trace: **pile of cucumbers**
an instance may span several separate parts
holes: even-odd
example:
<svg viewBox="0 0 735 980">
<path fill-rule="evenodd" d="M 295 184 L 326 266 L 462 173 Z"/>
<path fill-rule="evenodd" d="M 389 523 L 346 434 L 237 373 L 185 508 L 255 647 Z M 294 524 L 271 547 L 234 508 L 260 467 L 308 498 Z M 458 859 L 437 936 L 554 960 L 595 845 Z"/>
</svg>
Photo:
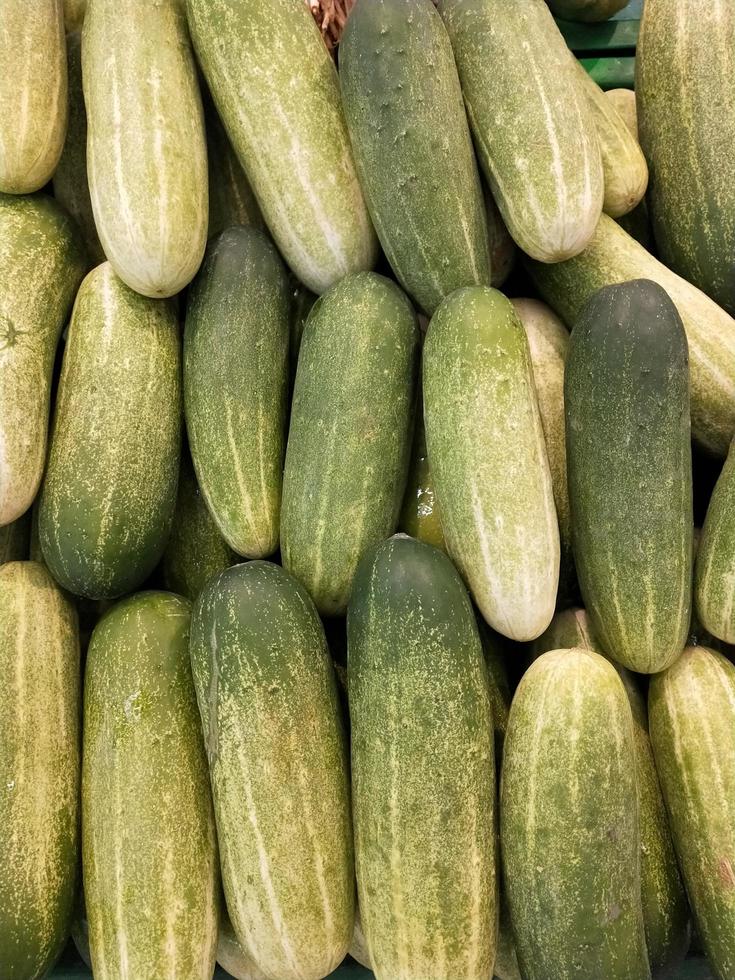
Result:
<svg viewBox="0 0 735 980">
<path fill-rule="evenodd" d="M 0 0 L 0 677 L 0 979 L 35 980 L 51 972 L 71 937 L 99 980 L 211 980 L 217 960 L 237 980 L 321 980 L 350 954 L 384 980 L 674 980 L 690 948 L 704 953 L 717 980 L 735 979 L 735 450 L 735 4 L 710 0 L 645 0 L 635 91 L 602 92 L 571 55 L 553 16 L 601 21 L 625 6 L 624 0 L 54 0 Z"/>
</svg>

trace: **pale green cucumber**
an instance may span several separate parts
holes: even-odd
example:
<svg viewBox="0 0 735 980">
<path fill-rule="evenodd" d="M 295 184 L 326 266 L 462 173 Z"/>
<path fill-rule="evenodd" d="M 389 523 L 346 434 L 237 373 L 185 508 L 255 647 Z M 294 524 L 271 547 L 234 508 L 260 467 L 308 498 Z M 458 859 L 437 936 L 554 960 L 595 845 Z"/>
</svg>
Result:
<svg viewBox="0 0 735 980">
<path fill-rule="evenodd" d="M 698 616 L 705 628 L 716 638 L 730 644 L 735 643 L 735 444 L 733 442 L 710 500 L 701 535 L 695 566 L 695 600 Z"/>
<path fill-rule="evenodd" d="M 88 123 L 87 154 L 89 187 L 97 230 L 106 255 L 118 275 L 128 286 L 144 295 L 157 298 L 173 296 L 189 283 L 200 265 L 206 243 L 208 219 L 207 192 L 207 159 L 203 112 L 185 14 L 175 0 L 94 0 L 85 17 L 82 40 L 84 94 Z"/>
<path fill-rule="evenodd" d="M 498 289 L 502 287 L 515 267 L 518 249 L 505 224 L 498 208 L 489 190 L 484 186 L 484 191 L 491 261 L 491 278 L 490 285 Z"/>
<path fill-rule="evenodd" d="M 64 23 L 67 35 L 80 30 L 82 28 L 88 2 L 88 0 L 63 0 Z"/>
<path fill-rule="evenodd" d="M 460 570 L 488 624 L 502 634 L 516 640 L 531 640 L 545 630 L 553 615 L 559 576 L 560 545 L 553 491 L 528 342 L 523 327 L 510 302 L 501 293 L 487 287 L 466 287 L 445 300 L 430 322 L 423 353 L 423 395 L 427 445 L 448 551 Z"/>
<path fill-rule="evenodd" d="M 232 147 L 214 106 L 208 99 L 205 103 L 208 168 L 209 208 L 208 233 L 209 239 L 235 225 L 262 227 L 263 221 L 258 204 L 246 176 Z"/>
<path fill-rule="evenodd" d="M 638 205 L 630 212 L 618 218 L 618 223 L 633 237 L 649 251 L 654 251 L 653 233 L 651 227 L 647 197 L 644 197 Z M 629 89 L 612 89 L 604 93 L 615 109 L 622 118 L 635 140 L 639 142 L 636 100 L 635 93 Z"/>
<path fill-rule="evenodd" d="M 29 559 L 31 523 L 31 514 L 28 510 L 24 515 L 9 524 L 0 527 L 0 565 L 16 561 L 23 561 Z"/>
<path fill-rule="evenodd" d="M 237 938 L 225 910 L 223 911 L 219 929 L 216 958 L 218 963 L 229 975 L 237 980 L 270 980 L 256 965 Z"/>
<path fill-rule="evenodd" d="M 3 678 L 3 696 L 0 702 L 0 787 L 0 972 L 4 980 L 31 980 L 47 975 L 68 939 L 73 911 L 79 856 L 78 843 L 80 758 L 80 658 L 78 625 L 75 611 L 42 566 L 32 562 L 14 562 L 0 566 L 0 672 Z"/>
<path fill-rule="evenodd" d="M 621 88 L 608 90 L 604 93 L 605 97 L 612 103 L 613 107 L 623 120 L 632 136 L 639 142 L 637 110 L 635 92 L 630 89 L 624 89 Z"/>
<path fill-rule="evenodd" d="M 311 290 L 320 294 L 347 274 L 371 268 L 376 258 L 377 244 L 358 180 L 342 108 L 336 69 L 307 5 L 303 0 L 187 0 L 188 20 L 197 55 L 222 120 L 279 250 L 300 280 Z"/>
<path fill-rule="evenodd" d="M 561 18 L 586 23 L 594 23 L 606 20 L 624 8 L 629 0 L 547 0 L 549 6 L 555 15 Z"/>
<path fill-rule="evenodd" d="M 577 84 L 567 46 L 543 0 L 439 0 L 439 9 L 451 38 L 477 152 L 495 200 L 513 239 L 528 254 L 541 261 L 557 262 L 581 252 L 592 238 L 601 211 L 603 195 L 603 173 L 597 132 L 588 101 Z"/>
<path fill-rule="evenodd" d="M 367 969 L 372 970 L 372 962 L 362 924 L 358 906 L 356 910 L 354 931 L 352 941 L 349 950 L 349 955 Z"/>
</svg>

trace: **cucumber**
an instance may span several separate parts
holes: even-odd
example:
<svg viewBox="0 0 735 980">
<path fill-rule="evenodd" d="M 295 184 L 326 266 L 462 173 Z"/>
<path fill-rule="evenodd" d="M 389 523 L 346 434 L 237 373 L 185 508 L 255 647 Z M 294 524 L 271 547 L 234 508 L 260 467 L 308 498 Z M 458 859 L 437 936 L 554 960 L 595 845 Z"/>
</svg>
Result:
<svg viewBox="0 0 735 980">
<path fill-rule="evenodd" d="M 632 136 L 639 142 L 637 110 L 635 92 L 630 89 L 619 88 L 605 91 L 604 95 L 623 120 Z"/>
<path fill-rule="evenodd" d="M 694 591 L 697 614 L 705 628 L 716 638 L 730 644 L 735 642 L 735 444 L 733 443 L 717 482 L 708 506 L 696 558 Z"/>
<path fill-rule="evenodd" d="M 317 297 L 303 286 L 292 282 L 291 301 L 290 324 L 289 364 L 290 385 L 292 390 L 295 378 L 300 348 L 304 330 L 309 314 L 316 301 Z"/>
<path fill-rule="evenodd" d="M 447 547 L 488 624 L 502 634 L 516 640 L 531 640 L 545 629 L 553 615 L 559 575 L 559 534 L 549 467 L 527 339 L 511 303 L 498 291 L 485 287 L 466 287 L 445 300 L 431 320 L 423 351 L 423 394 L 427 444 Z"/>
<path fill-rule="evenodd" d="M 428 459 L 422 406 L 420 396 L 417 400 L 417 414 L 408 476 L 398 525 L 401 531 L 442 550 L 446 550 L 439 509 Z"/>
<path fill-rule="evenodd" d="M 63 210 L 50 197 L 12 197 L 0 195 L 0 526 L 11 523 L 30 508 L 40 484 L 45 460 L 51 385 L 56 347 L 77 289 L 86 270 L 87 259 L 77 230 Z"/>
<path fill-rule="evenodd" d="M 67 35 L 81 30 L 83 23 L 87 5 L 87 0 L 63 0 L 63 8 L 65 28 Z"/>
<path fill-rule="evenodd" d="M 339 48 L 340 79 L 345 113 L 359 176 L 382 248 L 402 287 L 429 316 L 446 296 L 463 285 L 490 284 L 491 268 L 485 207 L 459 80 L 449 37 L 432 0 L 359 0 L 349 17 Z"/>
<path fill-rule="evenodd" d="M 488 678 L 488 688 L 491 705 L 495 742 L 496 768 L 499 772 L 502 759 L 502 751 L 512 697 L 506 668 L 503 641 L 501 637 L 492 631 L 480 617 L 478 624 L 479 631 Z"/>
<path fill-rule="evenodd" d="M 524 252 L 543 262 L 557 262 L 581 252 L 592 238 L 601 211 L 603 196 L 603 173 L 596 127 L 587 99 L 577 86 L 568 48 L 543 0 L 505 0 L 501 3 L 484 0 L 439 0 L 438 6 L 451 39 L 478 155 L 493 195 L 512 237 Z"/>
<path fill-rule="evenodd" d="M 489 190 L 484 186 L 484 191 L 491 261 L 491 276 L 490 285 L 499 290 L 505 283 L 516 265 L 518 249 L 505 224 L 498 208 Z"/>
<path fill-rule="evenodd" d="M 194 980 L 210 980 L 214 970 L 219 914 L 219 875 L 213 813 L 188 652 L 191 612 L 188 600 L 165 592 L 143 592 L 117 603 L 96 626 L 90 643 L 85 674 L 82 815 L 84 885 L 93 973 L 98 979 L 184 977 Z"/>
<path fill-rule="evenodd" d="M 317 980 L 333 971 L 344 958 L 352 936 L 354 919 L 354 881 L 347 746 L 342 728 L 335 677 L 320 620 L 305 590 L 282 567 L 256 560 L 224 571 L 205 588 L 196 604 L 192 622 L 191 657 L 211 775 L 224 887 L 230 918 L 238 940 L 263 974 L 283 980 Z"/>
<path fill-rule="evenodd" d="M 493 721 L 485 666 L 471 603 L 458 574 L 447 557 L 437 549 L 400 534 L 377 547 L 360 564 L 348 613 L 348 671 L 352 748 L 353 815 L 360 910 L 377 980 L 409 980 L 413 978 L 488 980 L 495 957 L 497 918 Z"/>
<path fill-rule="evenodd" d="M 252 189 L 232 147 L 214 106 L 208 99 L 205 103 L 208 168 L 209 217 L 208 235 L 210 239 L 236 224 L 263 228 L 263 219 Z"/>
<path fill-rule="evenodd" d="M 190 282 L 200 265 L 206 244 L 208 220 L 207 161 L 203 112 L 185 15 L 177 0 L 93 0 L 85 17 L 82 41 L 83 82 L 88 124 L 87 153 L 89 187 L 96 225 L 104 251 L 119 277 L 131 288 L 150 298 L 172 297 Z"/>
<path fill-rule="evenodd" d="M 345 613 L 358 563 L 367 550 L 389 536 L 396 527 L 407 476 L 419 339 L 415 316 L 407 299 L 395 284 L 373 273 L 362 273 L 344 279 L 313 307 L 306 326 L 300 352 L 293 397 L 284 475 L 281 523 L 281 550 L 284 567 L 305 585 L 322 615 L 339 615 Z"/>
<path fill-rule="evenodd" d="M 618 218 L 618 222 L 626 231 L 649 251 L 654 252 L 653 234 L 651 226 L 647 199 L 645 195 L 638 205 L 629 213 Z M 631 134 L 637 141 L 639 140 L 636 101 L 635 93 L 629 89 L 612 89 L 604 93 L 623 120 Z"/>
<path fill-rule="evenodd" d="M 17 561 L 23 561 L 29 558 L 31 522 L 31 514 L 28 510 L 24 515 L 9 524 L 0 527 L 0 565 Z"/>
<path fill-rule="evenodd" d="M 0 783 L 2 790 L 0 797 L 0 971 L 5 980 L 30 980 L 47 975 L 68 939 L 73 911 L 79 854 L 78 842 L 80 757 L 80 659 L 78 625 L 75 611 L 42 566 L 32 562 L 13 562 L 0 566 L 0 671 L 3 677 L 3 696 L 0 702 Z"/>
<path fill-rule="evenodd" d="M 224 911 L 220 924 L 217 948 L 217 962 L 229 975 L 237 980 L 269 980 L 256 965 L 240 943 L 225 912 Z"/>
<path fill-rule="evenodd" d="M 2 70 L 0 74 L 0 193 L 27 194 L 38 190 L 46 184 L 54 172 L 63 148 L 67 122 L 67 68 L 62 0 L 4 0 L 0 6 L 0 34 L 2 50 Z"/>
<path fill-rule="evenodd" d="M 699 935 L 709 962 L 718 980 L 727 980 L 735 974 L 735 821 L 733 813 L 735 794 L 735 667 L 722 655 L 701 646 L 688 648 L 672 667 L 652 679 L 649 694 L 649 715 L 652 746 L 676 850 Z"/>
<path fill-rule="evenodd" d="M 342 108 L 336 69 L 306 2 L 298 0 L 194 0 L 187 0 L 188 21 L 196 52 L 219 113 L 278 248 L 298 278 L 310 289 L 319 294 L 348 274 L 371 268 L 376 258 L 377 244 L 358 180 Z"/>
<path fill-rule="evenodd" d="M 356 907 L 355 926 L 352 941 L 349 950 L 349 955 L 361 965 L 367 969 L 372 971 L 372 962 L 367 942 L 362 925 L 359 907 Z"/>
<path fill-rule="evenodd" d="M 274 246 L 263 232 L 253 228 L 231 227 L 209 244 L 206 258 L 189 294 L 184 339 L 184 402 L 189 443 L 196 473 L 205 501 L 227 543 L 238 553 L 251 558 L 266 557 L 277 549 L 288 390 L 289 286 L 286 272 Z"/>
<path fill-rule="evenodd" d="M 594 23 L 607 20 L 627 6 L 629 0 L 546 0 L 555 16 L 572 21 L 587 23 Z"/>
<path fill-rule="evenodd" d="M 625 690 L 614 668 L 601 655 L 578 648 L 545 653 L 531 666 L 523 678 L 513 700 L 504 747 L 500 805 L 500 830 L 504 877 L 521 973 L 525 980 L 544 980 L 573 976 L 611 980 L 646 980 L 650 977 L 641 902 L 640 849 L 632 716 Z"/>
<path fill-rule="evenodd" d="M 704 3 L 699 0 L 656 0 L 645 5 L 636 57 L 636 92 L 641 143 L 651 170 L 650 206 L 656 243 L 664 263 L 710 296 L 727 311 L 735 315 L 735 280 L 732 258 L 735 247 L 735 169 L 731 166 L 729 148 L 735 140 L 735 116 L 731 110 L 735 99 L 735 7 L 730 3 Z"/>
<path fill-rule="evenodd" d="M 39 536 L 44 559 L 57 581 L 70 592 L 90 598 L 114 598 L 137 588 L 156 566 L 164 549 L 172 523 L 179 467 L 181 415 L 179 338 L 174 305 L 147 299 L 127 288 L 106 262 L 89 273 L 79 291 L 69 329 L 58 392 L 47 466 L 40 497 Z"/>
</svg>

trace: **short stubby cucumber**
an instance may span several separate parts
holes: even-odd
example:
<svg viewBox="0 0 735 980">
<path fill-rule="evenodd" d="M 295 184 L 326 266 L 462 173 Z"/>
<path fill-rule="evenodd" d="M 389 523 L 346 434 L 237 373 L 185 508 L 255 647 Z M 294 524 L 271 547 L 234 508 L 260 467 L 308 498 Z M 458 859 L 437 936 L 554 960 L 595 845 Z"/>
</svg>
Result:
<svg viewBox="0 0 735 980">
<path fill-rule="evenodd" d="M 509 300 L 489 287 L 465 287 L 444 301 L 430 322 L 423 353 L 423 393 L 427 446 L 448 552 L 457 565 L 486 621 L 497 631 L 515 640 L 531 640 L 545 629 L 553 616 L 559 576 L 560 542 L 551 477 L 528 343 L 523 327 Z"/>
<path fill-rule="evenodd" d="M 172 523 L 179 469 L 181 417 L 180 350 L 175 308 L 171 302 L 148 299 L 131 291 L 106 263 L 91 271 L 79 290 L 69 330 L 61 372 L 47 466 L 40 497 L 39 536 L 44 559 L 55 578 L 69 591 L 90 598 L 114 598 L 136 589 L 154 569 L 163 552 Z"/>
<path fill-rule="evenodd" d="M 219 873 L 212 803 L 189 658 L 190 602 L 167 592 L 142 592 L 113 606 L 95 627 L 89 649 L 85 673 L 82 808 L 84 888 L 93 972 L 98 980 L 137 980 L 141 978 L 185 977 L 189 980 L 211 980 L 214 969 L 219 919 Z"/>
<path fill-rule="evenodd" d="M 716 638 L 730 644 L 735 643 L 735 445 L 734 441 L 719 477 L 708 506 L 696 558 L 694 587 L 696 610 L 703 626 Z"/>
<path fill-rule="evenodd" d="M 24 515 L 9 524 L 0 526 L 0 565 L 10 562 L 28 560 L 30 549 L 31 512 L 27 511 Z"/>
<path fill-rule="evenodd" d="M 222 120 L 279 250 L 299 279 L 314 292 L 321 293 L 348 274 L 373 268 L 378 246 L 359 183 L 343 112 L 336 69 L 305 0 L 186 0 L 188 20 L 197 55 Z"/>
<path fill-rule="evenodd" d="M 321 614 L 339 615 L 345 612 L 358 562 L 369 548 L 389 536 L 396 528 L 407 476 L 419 339 L 415 315 L 406 297 L 395 284 L 371 272 L 346 278 L 321 298 L 311 311 L 302 339 L 293 397 L 284 476 L 281 527 L 281 549 L 284 567 L 305 584 Z"/>
<path fill-rule="evenodd" d="M 546 0 L 555 16 L 572 21 L 587 23 L 594 23 L 604 21 L 612 17 L 626 6 L 630 0 Z"/>
<path fill-rule="evenodd" d="M 439 0 L 438 6 L 450 36 L 478 155 L 497 205 L 514 240 L 529 255 L 543 262 L 557 262 L 579 253 L 592 238 L 602 208 L 603 172 L 596 126 L 587 98 L 576 82 L 569 51 L 544 0 Z"/>
<path fill-rule="evenodd" d="M 255 228 L 234 227 L 224 232 L 210 243 L 204 263 L 189 293 L 184 340 L 184 404 L 189 443 L 198 481 L 208 506 L 224 538 L 235 551 L 252 559 L 270 556 L 278 546 L 282 475 L 286 436 L 290 296 L 287 273 L 275 248 L 265 233 Z"/>
<path fill-rule="evenodd" d="M 348 670 L 356 863 L 361 918 L 377 980 L 413 980 L 417 978 L 485 980 L 492 974 L 497 924 L 497 898 L 493 722 L 486 670 L 473 611 L 465 586 L 447 556 L 431 546 L 400 534 L 379 545 L 360 565 L 348 614 Z"/>
<path fill-rule="evenodd" d="M 210 238 L 235 225 L 262 227 L 263 219 L 251 187 L 228 138 L 214 105 L 207 99 L 205 105 L 209 185 L 209 213 L 208 234 Z"/>
</svg>

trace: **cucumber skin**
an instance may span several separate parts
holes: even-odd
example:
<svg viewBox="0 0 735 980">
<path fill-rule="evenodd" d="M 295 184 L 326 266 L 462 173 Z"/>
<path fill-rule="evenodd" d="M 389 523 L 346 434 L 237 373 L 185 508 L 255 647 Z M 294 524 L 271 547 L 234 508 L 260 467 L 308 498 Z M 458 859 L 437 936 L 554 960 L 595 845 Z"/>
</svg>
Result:
<svg viewBox="0 0 735 980">
<path fill-rule="evenodd" d="M 3 447 L 0 471 L 0 527 L 10 523 L 29 510 L 40 484 L 45 461 L 52 376 L 57 343 L 78 287 L 87 269 L 87 258 L 77 229 L 67 215 L 51 198 L 44 195 L 29 197 L 0 195 L 0 443 Z"/>
<path fill-rule="evenodd" d="M 259 969 L 246 952 L 236 936 L 227 915 L 226 910 L 223 910 L 219 931 L 217 950 L 217 962 L 226 973 L 237 980 L 270 980 Z"/>
<path fill-rule="evenodd" d="M 205 104 L 208 168 L 209 208 L 208 235 L 210 239 L 233 226 L 240 225 L 263 228 L 263 219 L 252 189 L 232 147 L 214 106 L 208 99 Z"/>
<path fill-rule="evenodd" d="M 187 599 L 164 592 L 142 592 L 113 606 L 95 627 L 88 654 L 85 677 L 82 806 L 84 888 L 94 977 L 103 980 L 167 976 L 176 963 L 176 975 L 198 980 L 210 980 L 214 970 L 219 914 L 219 873 L 211 798 L 188 654 L 191 607 Z M 140 802 L 131 808 L 131 798 Z"/>
<path fill-rule="evenodd" d="M 399 529 L 407 534 L 442 550 L 446 550 L 439 509 L 427 453 L 422 403 L 420 396 L 417 400 L 415 428 L 408 475 L 399 522 Z"/>
<path fill-rule="evenodd" d="M 149 300 L 128 289 L 106 262 L 88 274 L 77 296 L 64 355 L 46 471 L 40 497 L 39 536 L 44 559 L 55 579 L 70 592 L 90 598 L 113 598 L 135 589 L 147 578 L 162 556 L 172 523 L 179 466 L 181 428 L 180 351 L 175 309 L 170 302 Z"/>
<path fill-rule="evenodd" d="M 253 228 L 233 227 L 212 241 L 189 295 L 184 336 L 184 401 L 189 443 L 198 481 L 209 509 L 228 545 L 240 554 L 254 559 L 272 555 L 278 545 L 283 460 L 285 449 L 288 384 L 289 286 L 286 272 L 276 250 L 265 233 Z"/>
<path fill-rule="evenodd" d="M 352 936 L 354 917 L 354 879 L 347 746 L 342 728 L 335 677 L 318 615 L 305 590 L 282 567 L 256 560 L 224 571 L 203 590 L 195 607 L 192 626 L 191 658 L 212 784 L 224 888 L 232 925 L 241 944 L 264 974 L 286 980 L 317 980 L 334 970 L 344 958 Z"/>
<path fill-rule="evenodd" d="M 708 506 L 696 558 L 694 590 L 697 614 L 703 626 L 716 638 L 730 644 L 735 643 L 735 603 L 733 599 L 733 558 L 735 548 L 735 442 L 729 452 Z"/>
<path fill-rule="evenodd" d="M 348 680 L 352 743 L 353 806 L 358 887 L 362 922 L 378 980 L 406 980 L 417 978 L 484 980 L 492 974 L 497 920 L 493 721 L 485 667 L 473 611 L 465 588 L 447 556 L 428 545 L 401 535 L 379 545 L 360 565 L 348 614 Z"/>
<path fill-rule="evenodd" d="M 281 523 L 281 553 L 284 567 L 305 585 L 322 615 L 341 615 L 346 610 L 357 565 L 368 549 L 390 535 L 397 525 L 408 470 L 419 340 L 415 316 L 406 297 L 395 284 L 373 273 L 361 273 L 341 281 L 313 307 L 304 331 L 294 389 L 284 475 Z"/>
<path fill-rule="evenodd" d="M 646 950 L 640 888 L 640 845 L 631 711 L 623 686 L 613 667 L 600 655 L 579 648 L 546 653 L 528 669 L 514 697 L 505 740 L 500 803 L 500 829 L 504 876 L 519 963 L 525 980 L 542 980 L 573 976 L 619 980 L 648 980 L 650 973 Z"/>
<path fill-rule="evenodd" d="M 466 287 L 447 298 L 431 320 L 423 350 L 423 394 L 427 444 L 448 552 L 457 565 L 486 621 L 497 631 L 516 640 L 531 640 L 545 629 L 553 615 L 559 576 L 559 534 L 549 467 L 526 334 L 511 304 L 501 293 L 486 287 Z M 498 527 L 494 515 L 503 514 L 502 527 Z"/>
<path fill-rule="evenodd" d="M 24 515 L 9 524 L 0 527 L 0 565 L 17 561 L 24 561 L 29 559 L 31 526 L 31 514 L 28 510 Z"/>
<path fill-rule="evenodd" d="M 607 20 L 626 6 L 629 0 L 546 0 L 555 16 L 573 21 L 585 23 L 595 23 Z"/>
<path fill-rule="evenodd" d="M 689 415 L 689 381 L 687 344 L 681 320 L 666 293 L 656 283 L 640 280 L 600 290 L 587 304 L 577 320 L 570 342 L 565 378 L 567 460 L 575 558 L 580 587 L 594 632 L 614 660 L 639 673 L 655 673 L 672 664 L 684 648 L 690 622 L 693 543 L 692 481 Z"/>
<path fill-rule="evenodd" d="M 457 71 L 448 34 L 431 0 L 359 0 L 349 17 L 339 48 L 340 81 L 344 108 L 360 180 L 381 245 L 402 287 L 429 316 L 446 296 L 461 286 L 491 283 L 491 265 L 485 207 Z"/>
<path fill-rule="evenodd" d="M 667 809 L 673 839 L 692 908 L 697 929 L 710 965 L 719 980 L 728 980 L 735 971 L 735 891 L 733 887 L 733 868 L 735 864 L 735 821 L 731 810 L 735 792 L 735 669 L 725 657 L 704 647 L 688 647 L 672 667 L 652 679 L 649 695 L 649 717 L 653 751 Z"/>
<path fill-rule="evenodd" d="M 0 776 L 3 788 L 0 810 L 3 831 L 0 840 L 0 941 L 3 980 L 26 980 L 47 975 L 68 939 L 75 897 L 79 856 L 80 710 L 81 706 L 79 634 L 76 612 L 41 565 L 31 562 L 11 562 L 0 567 L 0 669 L 5 680 L 0 716 L 3 735 L 0 745 Z M 46 793 L 38 794 L 39 785 L 44 785 Z"/>
<path fill-rule="evenodd" d="M 377 256 L 377 243 L 357 176 L 343 113 L 336 70 L 309 9 L 303 0 L 247 0 L 187 0 L 188 21 L 194 45 L 220 116 L 257 199 L 264 218 L 281 254 L 300 280 L 313 292 L 321 293 L 348 274 L 372 268 Z"/>
</svg>

